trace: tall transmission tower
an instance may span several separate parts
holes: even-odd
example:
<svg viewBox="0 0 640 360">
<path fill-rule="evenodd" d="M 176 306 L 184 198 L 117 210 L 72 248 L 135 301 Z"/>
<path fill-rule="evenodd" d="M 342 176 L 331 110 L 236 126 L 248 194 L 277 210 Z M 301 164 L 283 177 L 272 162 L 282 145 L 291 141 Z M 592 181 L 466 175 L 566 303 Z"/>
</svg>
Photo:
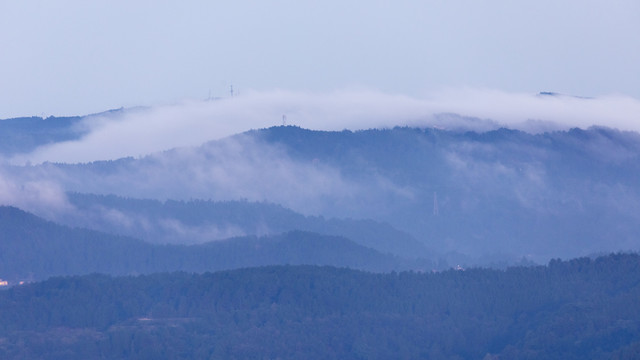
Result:
<svg viewBox="0 0 640 360">
<path fill-rule="evenodd" d="M 234 95 L 233 85 L 230 85 L 230 96 L 233 97 Z"/>
</svg>

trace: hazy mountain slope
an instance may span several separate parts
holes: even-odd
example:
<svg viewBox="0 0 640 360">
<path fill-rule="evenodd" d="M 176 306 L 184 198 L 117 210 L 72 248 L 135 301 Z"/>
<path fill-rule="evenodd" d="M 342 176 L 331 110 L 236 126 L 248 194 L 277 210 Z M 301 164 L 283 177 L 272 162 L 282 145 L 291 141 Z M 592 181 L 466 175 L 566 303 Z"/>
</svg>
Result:
<svg viewBox="0 0 640 360">
<path fill-rule="evenodd" d="M 271 144 L 285 147 L 287 153 L 300 161 L 322 162 L 338 169 L 349 180 L 366 183 L 373 175 L 383 178 L 398 188 L 405 189 L 410 196 L 387 199 L 376 206 L 360 209 L 362 215 L 384 220 L 425 240 L 438 249 L 444 248 L 472 254 L 488 250 L 555 256 L 586 253 L 603 250 L 637 249 L 640 245 L 636 236 L 640 230 L 640 134 L 600 128 L 534 135 L 506 129 L 481 133 L 469 133 L 403 128 L 337 133 L 278 127 L 254 132 L 257 136 Z M 437 197 L 437 215 L 433 214 Z"/>
<path fill-rule="evenodd" d="M 89 124 L 93 118 L 99 117 L 108 118 L 113 121 L 115 116 L 122 115 L 126 110 L 121 108 L 83 116 L 70 116 L 62 117 L 50 116 L 45 118 L 36 116 L 5 119 L 0 119 L 0 158 L 3 156 L 8 157 L 22 153 L 28 153 L 39 147 L 61 142 L 77 140 L 90 132 Z"/>
<path fill-rule="evenodd" d="M 640 293 L 640 257 L 636 254 L 618 254 L 594 259 L 582 258 L 564 262 L 555 260 L 546 266 L 502 270 L 476 269 L 431 274 L 407 273 L 375 274 L 326 267 L 294 266 L 254 268 L 197 275 L 181 273 L 115 278 L 98 275 L 53 279 L 0 292 L 0 353 L 3 358 L 94 358 L 99 354 L 107 358 L 207 358 L 386 359 L 390 358 L 407 359 L 636 359 L 640 345 L 640 306 L 637 300 Z"/>
<path fill-rule="evenodd" d="M 326 236 L 305 232 L 291 232 L 277 236 L 263 237 L 244 237 L 192 246 L 170 245 L 154 245 L 130 238 L 114 236 L 99 232 L 81 229 L 73 229 L 52 223 L 12 207 L 0 207 L 0 277 L 14 282 L 19 280 L 42 279 L 56 275 L 88 274 L 94 272 L 119 275 L 181 270 L 198 272 L 277 264 L 304 264 L 340 266 L 373 271 L 388 271 L 414 268 L 431 269 L 431 264 L 426 262 L 411 262 L 380 253 L 372 249 L 363 247 L 343 237 Z"/>
<path fill-rule="evenodd" d="M 279 205 L 263 202 L 233 201 L 217 202 L 200 200 L 194 201 L 171 201 L 145 200 L 108 196 L 72 193 L 69 197 L 70 202 L 77 210 L 66 217 L 58 219 L 66 223 L 111 233 L 135 237 L 153 243 L 193 244 L 236 236 L 253 235 L 259 236 L 277 234 L 295 230 L 309 231 L 321 234 L 343 236 L 359 244 L 382 252 L 413 258 L 420 257 L 431 258 L 435 254 L 409 235 L 395 229 L 388 225 L 369 220 L 335 219 L 302 215 Z"/>
<path fill-rule="evenodd" d="M 72 229 L 49 222 L 13 207 L 0 207 L 0 277 L 11 281 L 46 278 L 53 275 L 87 274 L 93 272 L 120 274 L 134 273 L 142 270 L 145 266 L 142 255 L 151 252 L 152 247 L 138 240 L 114 236 L 98 232 L 79 229 Z"/>
<path fill-rule="evenodd" d="M 380 130 L 330 132 L 314 131 L 289 126 L 257 130 L 194 148 L 181 148 L 144 157 L 76 165 L 46 164 L 35 167 L 12 167 L 9 172 L 19 181 L 28 182 L 44 177 L 68 191 L 165 200 L 210 199 L 216 201 L 245 200 L 275 203 L 303 214 L 339 218 L 371 219 L 404 231 L 440 253 L 457 252 L 476 257 L 488 256 L 527 257 L 541 262 L 554 257 L 570 257 L 595 253 L 640 248 L 637 237 L 640 232 L 640 134 L 599 128 L 557 132 L 534 135 L 518 131 L 503 129 L 483 133 L 404 128 Z"/>
<path fill-rule="evenodd" d="M 26 117 L 24 118 L 17 118 L 0 120 L 0 154 L 7 156 L 13 155 L 19 153 L 26 153 L 32 151 L 38 147 L 52 143 L 78 139 L 87 132 L 77 126 L 83 117 L 50 117 L 46 118 L 36 117 Z"/>
</svg>

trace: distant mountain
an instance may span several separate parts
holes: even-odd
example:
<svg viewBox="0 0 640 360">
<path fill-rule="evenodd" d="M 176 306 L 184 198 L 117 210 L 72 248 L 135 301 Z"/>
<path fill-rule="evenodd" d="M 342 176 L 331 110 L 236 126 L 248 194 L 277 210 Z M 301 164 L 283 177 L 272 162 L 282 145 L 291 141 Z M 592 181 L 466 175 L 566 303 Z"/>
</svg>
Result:
<svg viewBox="0 0 640 360">
<path fill-rule="evenodd" d="M 429 258 L 434 256 L 434 252 L 427 249 L 424 245 L 408 234 L 397 230 L 387 224 L 366 220 L 340 219 L 302 215 L 279 205 L 263 202 L 233 201 L 217 202 L 200 200 L 182 201 L 169 200 L 165 201 L 136 199 L 113 196 L 71 193 L 68 198 L 77 211 L 67 214 L 66 218 L 58 219 L 69 225 L 85 227 L 100 231 L 139 238 L 151 243 L 168 244 L 195 244 L 232 237 L 251 235 L 261 236 L 278 234 L 297 230 L 345 237 L 363 246 L 372 248 L 383 253 L 388 253 L 409 258 Z"/>
<path fill-rule="evenodd" d="M 569 261 L 552 260 L 548 266 L 511 268 L 504 271 L 481 269 L 420 274 L 411 272 L 376 274 L 328 267 L 294 266 L 263 267 L 197 275 L 180 273 L 114 278 L 96 274 L 79 277 L 57 278 L 0 291 L 0 357 L 7 359 L 39 358 L 48 359 L 134 358 L 215 359 L 609 359 L 637 359 L 640 352 L 640 257 L 636 254 L 616 254 L 594 259 L 582 258 Z"/>
<path fill-rule="evenodd" d="M 76 117 L 50 117 L 46 118 L 36 117 L 30 117 L 16 118 L 0 120 L 0 154 L 7 156 L 16 154 L 29 152 L 40 146 L 51 143 L 73 140 L 80 138 L 86 131 L 75 126 L 83 119 L 78 116 Z"/>
<path fill-rule="evenodd" d="M 5 119 L 0 119 L 0 155 L 9 156 L 21 153 L 27 153 L 32 151 L 41 146 L 61 142 L 76 140 L 89 133 L 89 128 L 81 123 L 93 117 L 110 117 L 120 115 L 126 110 L 122 108 L 105 111 L 100 113 L 81 116 L 58 117 L 50 116 L 45 118 L 36 116 Z"/>
<path fill-rule="evenodd" d="M 539 134 L 503 129 L 483 133 L 409 128 L 331 132 L 307 130 L 289 125 L 252 131 L 198 147 L 175 149 L 143 157 L 81 164 L 46 164 L 30 167 L 13 167 L 6 170 L 15 177 L 29 183 L 44 178 L 67 191 L 142 199 L 188 201 L 195 200 L 266 202 L 280 205 L 301 214 L 340 219 L 370 219 L 407 233 L 438 254 L 460 253 L 465 263 L 478 263 L 525 258 L 544 263 L 555 256 L 567 258 L 611 251 L 640 249 L 640 134 L 604 128 L 577 129 Z M 225 228 L 231 233 L 257 230 Z M 346 235 L 344 228 L 327 233 Z M 325 222 L 317 221 L 322 228 L 333 228 Z M 278 229 L 277 221 L 265 222 Z M 313 225 L 305 228 L 314 231 Z"/>
<path fill-rule="evenodd" d="M 24 280 L 38 280 L 57 275 L 76 275 L 97 272 L 116 275 L 139 274 L 166 271 L 179 271 L 200 272 L 256 266 L 283 264 L 331 265 L 373 271 L 386 271 L 408 269 L 431 270 L 432 263 L 424 261 L 410 261 L 388 255 L 384 255 L 372 249 L 361 246 L 343 237 L 327 236 L 306 232 L 289 232 L 281 235 L 265 237 L 243 237 L 191 246 L 177 245 L 155 245 L 131 238 L 111 235 L 96 231 L 69 228 L 49 222 L 13 207 L 0 207 L 0 278 L 14 282 Z"/>
<path fill-rule="evenodd" d="M 640 155 L 640 134 L 603 128 L 577 129 L 535 135 L 507 129 L 478 133 L 406 128 L 352 132 L 319 132 L 290 127 L 280 127 L 252 132 L 255 136 L 269 144 L 284 148 L 286 153 L 301 162 L 316 161 L 338 169 L 347 179 L 357 183 L 368 184 L 373 174 L 404 190 L 410 195 L 379 199 L 375 205 L 349 210 L 362 216 L 385 221 L 425 241 L 434 249 L 459 251 L 469 254 L 497 252 L 548 257 L 586 255 L 593 252 L 640 248 Z"/>
</svg>

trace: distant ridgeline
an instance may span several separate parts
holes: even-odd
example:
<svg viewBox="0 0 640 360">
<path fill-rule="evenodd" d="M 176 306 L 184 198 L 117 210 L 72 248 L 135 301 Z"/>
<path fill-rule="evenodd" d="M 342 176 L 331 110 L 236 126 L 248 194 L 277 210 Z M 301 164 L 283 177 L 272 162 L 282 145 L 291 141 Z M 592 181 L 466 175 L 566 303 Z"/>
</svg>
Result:
<svg viewBox="0 0 640 360">
<path fill-rule="evenodd" d="M 194 245 L 153 244 L 132 238 L 83 229 L 70 228 L 52 223 L 13 207 L 0 207 L 0 278 L 5 279 L 11 285 L 24 281 L 42 280 L 52 276 L 89 274 L 96 272 L 115 275 L 145 274 L 167 271 L 180 271 L 201 272 L 257 266 L 287 264 L 330 265 L 371 271 L 416 270 L 430 271 L 435 265 L 430 261 L 422 259 L 407 259 L 380 252 L 356 243 L 344 237 L 300 231 L 289 231 L 282 234 L 261 237 L 246 236 Z"/>
<path fill-rule="evenodd" d="M 46 118 L 36 117 L 29 117 L 25 118 L 16 118 L 0 120 L 0 153 L 6 155 L 10 155 L 29 152 L 40 146 L 52 143 L 78 139 L 87 131 L 80 128 L 73 126 L 79 123 L 82 117 L 50 117 Z"/>
<path fill-rule="evenodd" d="M 68 193 L 69 202 L 83 215 L 59 219 L 70 225 L 88 227 L 95 230 L 134 237 L 150 243 L 165 244 L 195 244 L 228 238 L 249 235 L 262 236 L 279 234 L 296 230 L 345 237 L 363 246 L 372 248 L 381 252 L 409 258 L 428 258 L 434 256 L 434 252 L 410 235 L 394 228 L 387 224 L 369 220 L 339 219 L 334 218 L 326 219 L 321 216 L 305 216 L 279 205 L 265 202 L 192 200 L 188 201 L 137 199 L 90 194 Z M 123 226 L 104 214 L 115 213 L 126 219 L 127 226 Z"/>
<path fill-rule="evenodd" d="M 338 359 L 640 359 L 640 257 L 636 254 L 615 254 L 594 259 L 584 258 L 567 261 L 553 260 L 546 266 L 510 268 L 506 270 L 471 269 L 438 273 L 399 273 L 375 274 L 345 269 L 309 266 L 282 266 L 254 268 L 203 274 L 176 273 L 114 278 L 102 275 L 60 278 L 14 287 L 0 293 L 0 357 L 4 359 L 42 358 L 47 359 L 127 358 L 222 359 L 261 358 Z"/>
<path fill-rule="evenodd" d="M 450 265 L 471 264 L 514 263 L 523 258 L 542 264 L 553 258 L 569 258 L 616 251 L 640 251 L 640 135 L 636 133 L 598 127 L 532 134 L 507 128 L 482 132 L 404 127 L 355 131 L 314 131 L 292 126 L 282 126 L 255 130 L 195 147 L 169 150 L 147 156 L 81 164 L 44 164 L 36 166 L 7 166 L 6 172 L 19 181 L 47 181 L 73 194 L 69 201 L 81 211 L 60 215 L 56 221 L 156 243 L 199 243 L 241 235 L 273 235 L 295 230 L 344 237 L 360 245 L 397 256 L 446 260 Z M 26 133 L 34 140 L 48 120 L 27 120 L 42 128 L 10 133 L 13 141 Z M 63 130 L 70 136 L 74 125 Z M 314 218 L 300 214 L 323 215 Z M 198 217 L 200 211 L 210 217 Z"/>
<path fill-rule="evenodd" d="M 379 130 L 328 132 L 307 130 L 293 127 L 275 127 L 269 129 L 252 131 L 254 136 L 268 143 L 284 147 L 289 155 L 303 162 L 317 161 L 340 170 L 341 174 L 355 183 L 366 184 L 381 178 L 388 184 L 409 194 L 389 195 L 376 199 L 372 193 L 367 207 L 343 205 L 336 214 L 353 213 L 385 222 L 422 240 L 430 248 L 441 252 L 456 251 L 471 255 L 498 253 L 520 255 L 531 254 L 534 259 L 545 262 L 554 257 L 576 257 L 604 251 L 640 250 L 637 235 L 640 231 L 640 134 L 599 127 L 535 134 L 505 128 L 486 132 L 449 131 L 436 129 L 401 128 Z M 380 186 L 380 194 L 387 188 Z"/>
<path fill-rule="evenodd" d="M 53 143 L 73 140 L 77 140 L 88 133 L 89 128 L 78 126 L 83 119 L 96 116 L 110 116 L 120 114 L 125 110 L 121 108 L 84 116 L 59 117 L 51 116 L 45 118 L 36 116 L 5 119 L 0 119 L 0 154 L 5 156 L 20 153 L 27 153 L 41 146 Z"/>
</svg>

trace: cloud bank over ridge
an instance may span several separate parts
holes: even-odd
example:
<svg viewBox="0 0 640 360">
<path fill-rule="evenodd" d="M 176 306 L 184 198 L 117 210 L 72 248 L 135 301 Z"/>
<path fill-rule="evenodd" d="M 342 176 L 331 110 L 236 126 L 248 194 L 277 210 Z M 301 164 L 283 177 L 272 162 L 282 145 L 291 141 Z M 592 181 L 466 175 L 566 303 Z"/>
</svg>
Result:
<svg viewBox="0 0 640 360">
<path fill-rule="evenodd" d="M 283 91 L 259 92 L 248 92 L 239 96 L 208 101 L 185 101 L 177 104 L 128 110 L 117 118 L 94 116 L 86 118 L 83 125 L 92 130 L 80 140 L 49 145 L 12 159 L 13 163 L 65 162 L 69 163 L 116 159 L 128 156 L 139 156 L 177 147 L 198 145 L 248 130 L 286 124 L 317 130 L 354 130 L 408 126 L 484 131 L 505 127 L 534 133 L 578 127 L 602 126 L 631 131 L 640 131 L 640 101 L 631 97 L 617 96 L 586 98 L 553 94 L 517 94 L 491 90 L 465 89 L 449 90 L 419 98 L 360 89 L 354 89 L 325 93 L 307 93 Z"/>
</svg>

